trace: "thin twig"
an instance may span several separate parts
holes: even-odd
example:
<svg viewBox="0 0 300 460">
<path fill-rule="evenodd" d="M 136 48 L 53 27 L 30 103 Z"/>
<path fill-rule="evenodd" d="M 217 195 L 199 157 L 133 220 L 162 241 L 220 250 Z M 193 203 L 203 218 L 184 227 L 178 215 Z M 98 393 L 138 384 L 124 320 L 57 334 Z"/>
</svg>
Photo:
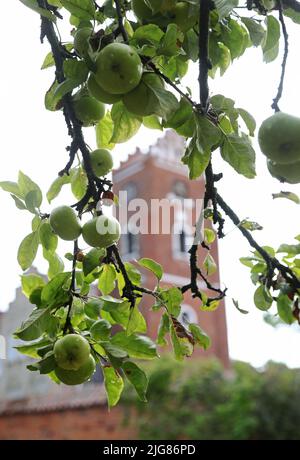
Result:
<svg viewBox="0 0 300 460">
<path fill-rule="evenodd" d="M 209 29 L 209 15 L 210 11 L 209 4 L 209 0 L 203 0 L 200 2 L 199 23 L 199 79 L 200 101 L 202 111 L 205 115 L 208 109 L 209 101 L 208 73 L 209 69 L 211 66 L 209 59 L 208 51 Z"/>
<path fill-rule="evenodd" d="M 72 271 L 70 289 L 69 287 L 70 300 L 68 304 L 68 307 L 66 319 L 63 331 L 63 334 L 65 334 L 69 331 L 72 332 L 73 328 L 71 322 L 71 313 L 73 302 L 73 297 L 72 293 L 75 291 L 76 285 L 76 267 L 78 248 L 78 240 L 75 240 L 74 243 L 73 252 Z"/>
<path fill-rule="evenodd" d="M 283 91 L 285 74 L 286 70 L 286 66 L 288 57 L 289 47 L 289 38 L 284 18 L 283 13 L 283 11 L 282 0 L 278 0 L 277 5 L 278 3 L 279 15 L 279 20 L 281 24 L 282 31 L 284 40 L 284 53 L 282 63 L 282 68 L 280 80 L 276 97 L 273 100 L 272 106 L 271 107 L 276 111 L 274 112 L 279 112 L 280 110 L 278 104 L 282 96 Z"/>
<path fill-rule="evenodd" d="M 114 0 L 115 2 L 116 9 L 117 15 L 118 20 L 119 28 L 121 32 L 124 42 L 127 43 L 129 42 L 128 35 L 123 23 L 123 17 L 119 0 Z"/>
<path fill-rule="evenodd" d="M 226 214 L 248 241 L 251 247 L 253 247 L 262 257 L 265 261 L 270 271 L 274 272 L 275 269 L 277 269 L 288 283 L 293 286 L 296 290 L 300 288 L 300 280 L 298 279 L 290 268 L 280 263 L 275 257 L 271 257 L 267 252 L 267 251 L 260 246 L 253 237 L 251 233 L 241 225 L 241 221 L 236 214 L 223 199 L 217 192 L 216 198 L 217 202 Z"/>
</svg>

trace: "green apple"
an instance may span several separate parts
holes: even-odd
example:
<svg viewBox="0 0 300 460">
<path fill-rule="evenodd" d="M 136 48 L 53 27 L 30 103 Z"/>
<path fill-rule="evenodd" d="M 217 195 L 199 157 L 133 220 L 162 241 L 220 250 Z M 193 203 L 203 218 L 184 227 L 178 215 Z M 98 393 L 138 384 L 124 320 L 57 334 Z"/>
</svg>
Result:
<svg viewBox="0 0 300 460">
<path fill-rule="evenodd" d="M 56 208 L 51 211 L 50 217 L 49 221 L 52 229 L 61 239 L 69 241 L 76 240 L 81 233 L 81 226 L 79 220 L 76 215 L 75 211 L 69 206 L 64 205 Z"/>
<path fill-rule="evenodd" d="M 278 112 L 265 120 L 260 127 L 258 134 L 258 139 L 261 151 L 273 162 L 281 164 L 285 164 L 294 163 L 300 161 L 300 118 L 282 112 Z"/>
<path fill-rule="evenodd" d="M 87 340 L 83 337 L 77 334 L 69 334 L 57 340 L 54 346 L 54 356 L 57 364 L 60 368 L 68 370 L 77 370 L 86 363 L 89 357 L 90 351 L 90 346 Z"/>
<path fill-rule="evenodd" d="M 196 14 L 196 10 L 194 6 L 188 3 L 184 2 L 178 2 L 170 11 L 170 20 L 176 24 L 184 32 L 185 32 L 192 28 L 196 24 L 198 20 L 198 15 Z"/>
<path fill-rule="evenodd" d="M 82 366 L 75 370 L 70 370 L 64 369 L 60 367 L 56 367 L 55 372 L 56 375 L 61 382 L 67 385 L 78 385 L 83 383 L 89 380 L 95 371 L 96 367 L 95 361 L 92 355 L 89 355 L 87 359 Z"/>
<path fill-rule="evenodd" d="M 95 217 L 84 224 L 82 231 L 83 238 L 87 244 L 93 247 L 106 248 L 117 242 L 119 240 L 121 233 L 121 228 L 119 222 L 114 217 L 110 216 L 100 215 L 102 216 Z"/>
<path fill-rule="evenodd" d="M 94 98 L 103 103 L 112 104 L 119 101 L 121 99 L 121 95 L 111 94 L 107 92 L 101 87 L 99 85 L 96 80 L 95 76 L 92 73 L 89 78 L 87 83 L 88 89 L 90 93 Z"/>
<path fill-rule="evenodd" d="M 162 5 L 163 1 L 164 0 L 148 0 L 148 2 L 151 6 L 153 8 L 151 8 L 146 4 L 144 0 L 132 0 L 132 8 L 135 15 L 140 21 L 147 21 L 151 20 L 152 16 L 159 11 Z"/>
<path fill-rule="evenodd" d="M 94 97 L 93 98 L 85 88 L 76 93 L 73 98 L 73 104 L 75 113 L 77 118 L 82 122 L 85 127 L 91 126 L 95 124 L 104 117 L 105 113 L 105 105 L 101 102 L 97 101 Z"/>
<path fill-rule="evenodd" d="M 143 67 L 139 56 L 133 48 L 125 44 L 119 43 L 113 43 L 106 46 L 99 54 L 96 60 L 97 71 L 96 69 L 95 77 L 99 85 L 106 91 L 112 94 L 124 94 L 130 91 L 138 85 L 141 79 Z"/>
<path fill-rule="evenodd" d="M 300 161 L 295 163 L 285 164 L 281 164 L 275 163 L 270 160 L 267 160 L 267 163 L 268 169 L 271 175 L 282 182 L 286 182 L 292 184 L 300 183 Z"/>
<path fill-rule="evenodd" d="M 92 31 L 90 27 L 84 27 L 77 30 L 74 37 L 74 48 L 78 55 L 82 57 L 87 53 L 89 46 L 89 40 L 91 36 Z"/>
<path fill-rule="evenodd" d="M 93 171 L 96 176 L 99 177 L 107 175 L 112 169 L 113 167 L 113 159 L 111 154 L 109 150 L 101 148 L 102 149 L 97 149 L 90 153 L 90 158 Z"/>
<path fill-rule="evenodd" d="M 142 77 L 141 81 L 138 86 L 128 93 L 123 97 L 123 101 L 127 109 L 134 114 L 140 116 L 148 116 L 154 114 L 159 104 L 159 102 L 151 90 L 151 87 L 164 87 L 164 83 L 162 79 L 157 75 L 153 72 L 145 72 Z"/>
<path fill-rule="evenodd" d="M 276 7 L 276 1 L 274 0 L 262 0 L 262 3 L 264 7 L 268 10 L 272 10 L 273 9 Z"/>
</svg>

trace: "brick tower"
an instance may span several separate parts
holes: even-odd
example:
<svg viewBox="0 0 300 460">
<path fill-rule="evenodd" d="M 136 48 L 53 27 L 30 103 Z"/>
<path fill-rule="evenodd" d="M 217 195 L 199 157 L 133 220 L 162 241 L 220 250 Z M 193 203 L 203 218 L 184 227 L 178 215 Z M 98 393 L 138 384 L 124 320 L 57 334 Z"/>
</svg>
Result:
<svg viewBox="0 0 300 460">
<path fill-rule="evenodd" d="M 131 261 L 144 257 L 152 258 L 161 264 L 164 270 L 164 275 L 161 282 L 161 286 L 182 286 L 189 283 L 189 256 L 186 251 L 191 245 L 192 241 L 191 232 L 185 232 L 185 220 L 195 223 L 196 219 L 195 200 L 204 197 L 204 178 L 192 181 L 188 180 L 188 170 L 180 161 L 184 148 L 184 142 L 182 138 L 172 131 L 167 131 L 166 135 L 155 143 L 145 155 L 138 148 L 113 174 L 114 191 L 117 195 L 122 196 L 122 191 L 127 193 L 127 203 L 122 201 L 116 212 L 124 227 L 129 222 L 126 233 L 122 235 L 120 242 L 120 250 L 124 260 Z M 197 351 L 197 355 L 213 355 L 220 359 L 227 368 L 229 362 L 225 311 L 224 302 L 215 312 L 202 312 L 199 307 L 200 301 L 193 298 L 188 291 L 185 296 L 180 319 L 185 326 L 189 322 L 199 323 L 212 339 L 212 345 L 208 351 Z M 150 296 L 144 296 L 142 307 L 148 326 L 149 335 L 155 337 L 161 314 L 150 309 L 154 302 Z M 163 224 L 162 211 L 157 202 L 170 202 L 170 198 L 179 203 L 184 198 L 184 210 L 176 205 L 170 209 L 170 232 L 162 232 Z M 149 271 L 143 271 L 143 284 L 150 289 L 155 286 L 155 279 Z M 136 234 L 136 230 L 132 232 L 130 226 L 131 216 L 140 215 L 139 229 L 143 225 L 143 232 Z M 217 272 L 209 279 L 213 285 L 219 286 L 220 282 L 219 273 Z M 218 248 L 215 242 L 211 253 L 218 264 Z M 198 259 L 200 264 L 207 252 L 199 249 Z M 120 218 L 126 206 L 128 219 Z M 139 210 L 147 203 L 147 212 Z M 200 283 L 199 288 L 204 290 L 205 286 Z M 179 232 L 176 226 L 180 226 Z M 148 231 L 144 232 L 146 226 Z"/>
</svg>

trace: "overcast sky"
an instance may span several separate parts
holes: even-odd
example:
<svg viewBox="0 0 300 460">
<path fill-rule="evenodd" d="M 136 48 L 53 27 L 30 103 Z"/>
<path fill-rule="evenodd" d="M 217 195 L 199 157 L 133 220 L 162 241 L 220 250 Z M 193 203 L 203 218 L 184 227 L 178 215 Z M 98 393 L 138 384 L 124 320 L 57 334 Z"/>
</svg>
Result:
<svg viewBox="0 0 300 460">
<path fill-rule="evenodd" d="M 2 164 L 0 180 L 16 180 L 19 169 L 26 173 L 41 186 L 44 193 L 66 161 L 66 152 L 64 148 L 69 142 L 61 113 L 52 113 L 45 110 L 43 104 L 43 95 L 52 82 L 54 69 L 41 71 L 40 66 L 49 48 L 39 44 L 39 16 L 15 0 L 6 3 L 5 12 L 6 20 L 2 20 L 0 29 L 1 57 L 1 136 Z M 256 310 L 252 300 L 254 288 L 250 281 L 248 269 L 239 263 L 239 257 L 249 255 L 248 243 L 229 221 L 226 226 L 227 237 L 220 242 L 221 274 L 222 281 L 228 288 L 227 313 L 230 353 L 232 358 L 246 360 L 258 366 L 263 365 L 269 359 L 284 362 L 291 366 L 300 366 L 300 355 L 296 354 L 300 341 L 300 331 L 298 326 L 284 327 L 274 330 L 263 322 L 262 312 Z M 282 190 L 290 190 L 300 194 L 300 186 L 285 186 L 270 177 L 265 166 L 265 159 L 254 142 L 257 153 L 257 179 L 249 180 L 240 177 L 215 154 L 213 159 L 215 172 L 224 172 L 224 180 L 219 183 L 219 190 L 224 198 L 242 218 L 249 218 L 260 223 L 265 228 L 260 232 L 254 232 L 259 243 L 272 245 L 276 248 L 282 243 L 292 243 L 294 236 L 300 233 L 300 206 L 286 200 L 272 200 L 272 193 Z M 270 106 L 278 85 L 281 61 L 270 64 L 262 64 L 261 50 L 248 50 L 243 57 L 233 65 L 223 78 L 210 81 L 211 94 L 223 94 L 236 100 L 236 105 L 250 111 L 259 123 L 272 113 Z M 0 309 L 6 309 L 14 294 L 21 272 L 16 260 L 18 246 L 23 237 L 30 232 L 30 219 L 28 213 L 17 210 L 8 194 L 0 192 L 1 218 L 1 286 Z M 290 50 L 284 95 L 280 106 L 282 110 L 299 116 L 300 99 L 299 84 L 299 50 L 300 28 L 287 20 L 290 37 Z M 156 135 L 162 135 L 159 131 L 142 130 L 135 138 L 126 144 L 119 145 L 115 150 L 116 165 L 138 146 L 146 151 Z M 192 68 L 184 82 L 194 89 L 197 98 L 197 70 Z M 241 315 L 232 304 L 231 298 L 238 299 L 241 307 L 249 311 L 249 315 Z M 87 138 L 90 145 L 95 146 L 93 129 L 87 129 Z M 45 265 L 38 259 L 39 268 L 44 269 Z"/>
</svg>

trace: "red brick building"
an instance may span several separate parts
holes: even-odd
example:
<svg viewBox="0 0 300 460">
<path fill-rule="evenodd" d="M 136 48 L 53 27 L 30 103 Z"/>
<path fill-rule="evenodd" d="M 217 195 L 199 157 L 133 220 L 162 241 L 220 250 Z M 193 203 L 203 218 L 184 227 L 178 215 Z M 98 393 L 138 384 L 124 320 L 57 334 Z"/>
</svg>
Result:
<svg viewBox="0 0 300 460">
<path fill-rule="evenodd" d="M 160 284 L 180 286 L 189 283 L 189 260 L 185 250 L 192 241 L 187 227 L 196 219 L 196 209 L 192 202 L 204 196 L 204 180 L 189 181 L 187 168 L 180 163 L 184 148 L 183 140 L 170 130 L 145 154 L 138 150 L 114 172 L 114 190 L 117 195 L 122 195 L 121 191 L 127 191 L 127 202 L 121 202 L 117 214 L 129 209 L 125 222 L 129 222 L 127 233 L 123 234 L 120 243 L 121 252 L 125 260 L 132 260 L 144 257 L 150 257 L 162 264 L 165 274 Z M 99 383 L 90 383 L 74 388 L 53 385 L 46 377 L 26 371 L 26 360 L 13 349 L 12 332 L 27 315 L 30 307 L 18 288 L 16 300 L 11 304 L 8 312 L 0 315 L 0 334 L 7 338 L 7 360 L 0 360 L 0 439 L 135 439 L 137 435 L 134 429 L 134 421 L 128 426 L 124 426 L 123 421 L 124 415 L 120 406 L 108 413 L 103 385 Z M 194 358 L 214 355 L 222 361 L 225 366 L 229 366 L 225 312 L 223 303 L 215 312 L 200 312 L 199 300 L 193 299 L 188 291 L 185 296 L 180 319 L 183 323 L 198 322 L 212 339 L 212 346 L 207 352 L 198 351 Z M 149 296 L 143 300 L 142 308 L 147 322 L 150 336 L 155 337 L 161 313 L 150 311 L 154 300 Z M 160 200 L 175 200 L 177 204 L 170 211 L 170 230 L 161 235 L 162 225 L 158 210 Z M 143 271 L 143 284 L 151 289 L 156 281 L 148 272 Z M 148 230 L 137 234 L 133 230 L 131 217 L 141 225 L 147 223 Z M 217 287 L 220 283 L 218 271 L 210 279 Z M 218 261 L 218 244 L 214 244 L 212 250 L 213 258 Z M 138 220 L 140 208 L 145 202 L 149 206 L 145 209 Z M 199 262 L 204 259 L 205 249 L 199 251 Z M 180 208 L 180 200 L 187 201 L 187 208 Z M 201 290 L 206 287 L 200 284 Z"/>
</svg>

